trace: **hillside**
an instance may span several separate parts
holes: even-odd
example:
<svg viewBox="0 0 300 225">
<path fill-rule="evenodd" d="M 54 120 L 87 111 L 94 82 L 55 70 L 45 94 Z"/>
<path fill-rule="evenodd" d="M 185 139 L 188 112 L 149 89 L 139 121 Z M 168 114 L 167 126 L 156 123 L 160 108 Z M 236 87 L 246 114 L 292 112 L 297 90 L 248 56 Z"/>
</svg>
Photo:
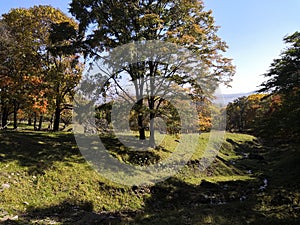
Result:
<svg viewBox="0 0 300 225">
<path fill-rule="evenodd" d="M 0 192 L 0 224 L 179 224 L 272 224 L 298 224 L 300 212 L 299 203 L 300 198 L 299 189 L 299 145 L 295 144 L 278 146 L 274 147 L 268 143 L 264 143 L 249 135 L 228 133 L 225 141 L 216 159 L 204 173 L 199 171 L 199 160 L 202 155 L 196 152 L 187 165 L 176 175 L 165 181 L 152 186 L 131 187 L 115 184 L 103 178 L 88 165 L 78 150 L 72 133 L 20 132 L 6 131 L 0 133 L 0 171 L 1 175 Z M 208 135 L 202 133 L 199 142 L 206 143 Z"/>
</svg>

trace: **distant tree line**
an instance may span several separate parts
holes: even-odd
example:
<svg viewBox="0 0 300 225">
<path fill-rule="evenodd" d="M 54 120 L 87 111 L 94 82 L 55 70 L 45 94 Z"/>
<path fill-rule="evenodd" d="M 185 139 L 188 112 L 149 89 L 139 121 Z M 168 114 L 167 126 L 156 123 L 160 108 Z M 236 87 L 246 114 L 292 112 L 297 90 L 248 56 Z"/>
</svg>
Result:
<svg viewBox="0 0 300 225">
<path fill-rule="evenodd" d="M 169 102 L 165 100 L 161 103 L 161 107 L 156 111 L 157 119 L 155 122 L 154 127 L 158 132 L 168 134 L 191 133 L 196 133 L 207 132 L 211 130 L 213 125 L 213 121 L 213 117 L 219 118 L 223 118 L 223 109 L 214 105 L 211 100 L 207 99 L 202 99 L 198 105 L 196 101 L 190 103 L 194 105 L 187 104 L 178 100 L 178 104 L 188 113 L 191 107 L 195 107 L 197 111 L 197 117 L 193 118 L 192 116 L 185 118 L 189 121 L 185 121 L 191 126 L 187 126 L 185 130 L 181 128 L 181 119 L 179 114 L 176 108 Z M 96 122 L 97 128 L 100 132 L 104 133 L 108 133 L 113 132 L 113 123 L 125 123 L 119 127 L 126 127 L 128 125 L 129 130 L 139 132 L 139 127 L 136 112 L 133 107 L 129 115 L 125 115 L 121 120 L 116 121 L 112 121 L 111 115 L 112 111 L 112 107 L 115 107 L 117 111 L 122 109 L 122 105 L 117 102 L 110 101 L 110 102 L 103 104 L 99 105 L 96 109 Z M 150 121 L 149 113 L 145 113 L 144 126 L 146 131 L 150 131 L 149 125 Z M 223 121 L 214 121 L 216 123 L 220 123 Z M 145 105 L 144 110 L 147 111 L 147 107 Z"/>
</svg>

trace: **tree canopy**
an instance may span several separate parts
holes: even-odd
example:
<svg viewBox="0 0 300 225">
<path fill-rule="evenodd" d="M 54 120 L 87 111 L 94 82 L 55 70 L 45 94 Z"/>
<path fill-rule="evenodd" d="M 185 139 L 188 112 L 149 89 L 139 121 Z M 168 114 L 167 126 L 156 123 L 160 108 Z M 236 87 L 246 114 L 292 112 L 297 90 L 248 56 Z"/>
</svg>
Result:
<svg viewBox="0 0 300 225">
<path fill-rule="evenodd" d="M 218 26 L 216 26 L 212 15 L 212 11 L 205 11 L 203 1 L 187 0 L 174 1 L 160 0 L 156 1 L 150 0 L 130 0 L 126 1 L 116 0 L 111 1 L 105 0 L 92 0 L 88 1 L 82 0 L 73 0 L 70 5 L 70 11 L 80 23 L 80 32 L 87 32 L 88 34 L 85 43 L 89 50 L 90 54 L 103 51 L 135 41 L 150 40 L 160 40 L 175 43 L 197 52 L 201 55 L 201 59 L 213 70 L 213 74 L 220 75 L 219 79 L 229 82 L 234 67 L 230 64 L 231 60 L 223 56 L 220 52 L 225 52 L 227 48 L 227 44 L 217 36 Z"/>
<path fill-rule="evenodd" d="M 116 0 L 111 1 L 105 0 L 73 0 L 70 5 L 70 11 L 79 22 L 79 27 L 80 33 L 83 38 L 82 46 L 85 49 L 86 55 L 94 59 L 102 59 L 105 52 L 109 52 L 118 47 L 132 43 L 145 43 L 145 41 L 161 41 L 183 47 L 192 52 L 196 59 L 194 62 L 194 68 L 188 72 L 179 69 L 177 65 L 170 63 L 163 63 L 158 60 L 143 60 L 123 66 L 116 72 L 107 77 L 106 88 L 102 90 L 106 91 L 114 85 L 120 92 L 125 91 L 121 87 L 122 82 L 120 78 L 126 73 L 135 90 L 135 99 L 140 135 L 141 140 L 145 138 L 145 128 L 142 122 L 146 117 L 143 105 L 147 104 L 148 113 L 150 114 L 150 143 L 154 141 L 153 131 L 154 119 L 157 115 L 158 109 L 163 99 L 154 94 L 157 91 L 150 91 L 146 97 L 142 97 L 142 93 L 146 90 L 148 85 L 154 89 L 160 86 L 155 82 L 161 78 L 165 81 L 173 81 L 182 88 L 188 84 L 192 89 L 188 90 L 195 96 L 211 94 L 219 83 L 223 83 L 227 84 L 231 81 L 231 77 L 234 73 L 234 65 L 233 67 L 229 58 L 224 57 L 222 53 L 226 51 L 227 45 L 217 35 L 218 28 L 214 23 L 214 19 L 211 11 L 205 11 L 203 1 L 188 0 L 172 1 L 160 0 L 156 1 L 150 0 L 130 0 L 126 1 Z M 207 85 L 200 87 L 198 80 Z M 110 60 L 111 67 L 116 60 Z"/>
<path fill-rule="evenodd" d="M 66 53 L 54 51 L 55 47 L 63 45 L 67 45 L 76 34 L 75 33 L 78 27 L 75 21 L 67 16 L 61 11 L 50 6 L 35 6 L 28 9 L 22 8 L 12 9 L 7 13 L 2 15 L 1 24 L 1 52 L 6 54 L 0 54 L 1 59 L 0 66 L 1 70 L 0 77 L 1 81 L 0 88 L 1 102 L 2 126 L 6 125 L 9 114 L 14 113 L 14 127 L 17 128 L 17 114 L 21 111 L 25 112 L 29 118 L 39 116 L 43 116 L 47 111 L 51 116 L 55 111 L 54 126 L 54 130 L 58 130 L 60 115 L 65 106 L 73 96 L 72 91 L 80 80 L 82 68 L 75 53 Z M 68 36 L 63 33 L 64 39 L 56 39 L 59 28 L 68 23 Z M 61 34 L 65 31 L 60 31 Z M 2 36 L 3 32 L 6 35 Z"/>
<path fill-rule="evenodd" d="M 273 127 L 271 130 L 286 134 L 293 136 L 297 133 L 299 133 L 300 123 L 299 115 L 300 111 L 299 103 L 300 103 L 300 32 L 296 32 L 291 35 L 285 37 L 283 41 L 287 44 L 287 48 L 283 50 L 279 58 L 274 60 L 270 67 L 269 71 L 264 76 L 269 79 L 261 85 L 260 92 L 267 92 L 271 94 L 280 96 L 281 102 L 281 107 L 273 113 L 268 127 Z"/>
</svg>

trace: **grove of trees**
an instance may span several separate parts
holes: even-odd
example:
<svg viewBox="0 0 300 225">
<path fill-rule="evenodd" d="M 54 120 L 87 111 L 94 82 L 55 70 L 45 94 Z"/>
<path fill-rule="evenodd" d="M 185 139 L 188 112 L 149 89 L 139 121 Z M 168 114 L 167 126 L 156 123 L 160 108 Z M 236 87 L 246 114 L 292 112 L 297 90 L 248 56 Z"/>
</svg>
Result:
<svg viewBox="0 0 300 225">
<path fill-rule="evenodd" d="M 44 116 L 53 122 L 53 130 L 58 131 L 61 114 L 65 110 L 70 110 L 74 88 L 80 80 L 83 67 L 79 61 L 79 55 L 74 52 L 64 50 L 64 46 L 69 46 L 76 37 L 78 26 L 76 22 L 67 16 L 61 11 L 50 6 L 35 6 L 28 9 L 20 8 L 11 10 L 7 13 L 2 15 L 0 22 L 0 103 L 1 127 L 6 127 L 10 116 L 13 116 L 13 125 L 16 129 L 18 125 L 18 119 L 27 118 L 30 124 L 33 118 L 35 129 L 41 129 Z M 36 124 L 39 118 L 39 125 Z"/>
<path fill-rule="evenodd" d="M 172 91 L 182 91 L 188 93 L 197 109 L 198 116 L 195 120 L 191 119 L 191 123 L 197 123 L 199 130 L 209 130 L 212 125 L 212 114 L 226 112 L 212 106 L 213 94 L 219 84 L 228 85 L 235 71 L 232 61 L 224 56 L 228 46 L 217 34 L 218 28 L 215 24 L 211 11 L 205 11 L 203 1 L 185 0 L 174 1 L 162 0 L 122 0 L 73 0 L 70 4 L 70 11 L 75 19 L 70 18 L 58 9 L 48 6 L 35 6 L 27 9 L 23 8 L 12 9 L 1 17 L 0 22 L 0 129 L 7 127 L 9 121 L 13 121 L 13 128 L 18 128 L 18 120 L 26 120 L 37 129 L 41 129 L 43 121 L 49 121 L 51 129 L 57 132 L 60 128 L 60 122 L 71 123 L 73 104 L 75 89 L 81 80 L 85 64 L 99 60 L 107 67 L 111 68 L 114 72 L 102 78 L 105 84 L 98 96 L 108 103 L 98 107 L 96 117 L 107 120 L 103 126 L 108 128 L 111 121 L 108 117 L 113 98 L 134 102 L 129 120 L 132 129 L 138 131 L 140 139 L 146 139 L 145 130 L 150 129 L 149 146 L 155 147 L 154 133 L 155 119 L 160 117 L 167 126 L 168 133 L 178 132 L 180 121 L 178 113 L 171 103 L 158 94 L 158 90 L 166 90 L 174 84 L 178 85 Z M 300 98 L 300 33 L 296 32 L 284 38 L 287 47 L 271 65 L 265 76 L 268 80 L 262 84 L 259 93 L 237 99 L 227 106 L 227 128 L 232 131 L 253 132 L 266 135 L 270 134 L 296 137 L 300 130 L 299 108 Z M 175 61 L 168 63 L 153 59 L 142 58 L 137 62 L 125 64 L 117 69 L 118 55 L 108 55 L 116 48 L 132 43 L 138 43 L 142 46 L 147 41 L 159 41 L 182 47 L 193 53 L 190 70 L 182 70 L 179 63 Z M 129 93 L 124 87 L 124 83 L 132 86 L 134 91 Z M 189 106 L 182 104 L 188 112 Z M 89 79 L 88 72 L 84 77 Z"/>
</svg>

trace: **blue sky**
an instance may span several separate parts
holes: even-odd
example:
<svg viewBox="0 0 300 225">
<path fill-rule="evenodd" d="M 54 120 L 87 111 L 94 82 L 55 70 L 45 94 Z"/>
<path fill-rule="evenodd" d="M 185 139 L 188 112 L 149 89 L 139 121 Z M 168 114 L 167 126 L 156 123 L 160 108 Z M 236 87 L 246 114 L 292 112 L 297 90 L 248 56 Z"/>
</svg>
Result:
<svg viewBox="0 0 300 225">
<path fill-rule="evenodd" d="M 265 79 L 261 75 L 267 71 L 274 58 L 278 58 L 280 53 L 285 47 L 282 38 L 288 34 L 291 34 L 300 29 L 300 0 L 204 0 L 207 9 L 212 9 L 217 25 L 222 26 L 219 30 L 219 36 L 229 45 L 229 49 L 226 54 L 233 59 L 237 69 L 231 89 L 223 90 L 223 93 L 249 92 L 257 89 L 257 87 Z"/>
<path fill-rule="evenodd" d="M 207 9 L 212 9 L 217 25 L 221 26 L 218 34 L 229 46 L 226 56 L 233 58 L 233 62 L 237 68 L 237 72 L 232 83 L 232 88 L 228 89 L 223 88 L 222 93 L 244 93 L 256 90 L 258 85 L 265 79 L 261 75 L 267 71 L 273 59 L 278 57 L 285 46 L 282 41 L 283 37 L 300 29 L 300 0 L 204 0 Z M 69 1 L 59 0 L 26 0 L 22 1 L 18 0 L 2 0 L 0 7 L 0 14 L 8 12 L 10 8 L 24 7 L 28 7 L 39 4 L 44 5 L 46 4 L 58 8 L 67 13 Z"/>
</svg>

